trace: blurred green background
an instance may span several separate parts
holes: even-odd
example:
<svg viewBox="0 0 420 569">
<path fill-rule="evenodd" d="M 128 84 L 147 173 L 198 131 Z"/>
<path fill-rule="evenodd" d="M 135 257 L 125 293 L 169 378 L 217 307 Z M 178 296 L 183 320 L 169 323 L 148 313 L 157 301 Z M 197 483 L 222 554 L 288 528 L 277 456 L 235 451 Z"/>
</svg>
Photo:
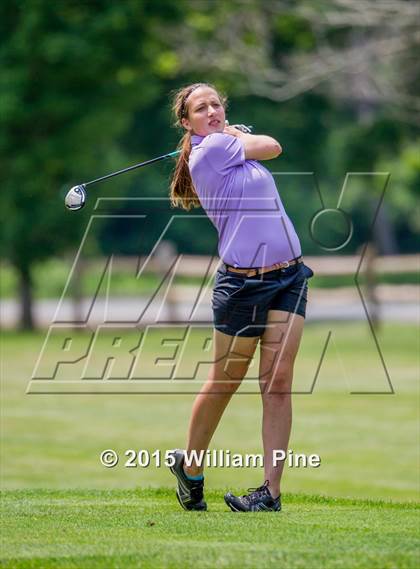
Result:
<svg viewBox="0 0 420 569">
<path fill-rule="evenodd" d="M 285 152 L 268 167 L 281 175 L 277 183 L 287 211 L 296 226 L 306 255 L 323 255 L 326 251 L 311 237 L 307 224 L 321 206 L 316 180 L 326 207 L 335 208 L 347 172 L 382 172 L 381 176 L 355 176 L 342 206 L 351 216 L 355 229 L 352 240 L 336 254 L 356 254 L 367 241 L 373 241 L 379 254 L 413 253 L 419 247 L 415 237 L 420 225 L 417 197 L 420 180 L 419 128 L 420 124 L 420 72 L 416 2 L 398 1 L 360 4 L 356 2 L 232 0 L 228 2 L 183 0 L 128 0 L 124 2 L 59 2 L 53 6 L 45 0 L 21 2 L 6 0 L 0 6 L 1 47 L 0 52 L 0 144 L 2 177 L 1 238 L 2 272 L 16 283 L 14 292 L 22 301 L 21 326 L 33 327 L 31 304 L 36 279 L 34 268 L 62 255 L 74 256 L 97 199 L 91 198 L 83 211 L 73 215 L 62 207 L 65 194 L 72 185 L 175 149 L 181 133 L 171 126 L 170 94 L 176 88 L 194 81 L 210 81 L 229 96 L 229 122 L 253 124 L 257 133 L 268 133 L 280 140 Z M 145 254 L 152 248 L 161 216 L 172 214 L 168 201 L 142 203 L 142 212 L 148 214 L 148 228 L 139 242 L 138 230 L 119 216 L 96 224 L 89 252 L 91 256 L 114 254 Z M 172 165 L 167 161 L 92 188 L 91 196 L 166 198 Z M 217 245 L 214 228 L 208 221 L 198 228 L 187 216 L 170 234 L 180 252 L 211 254 Z M 126 200 L 113 204 L 113 216 L 133 212 Z M 387 179 L 388 185 L 374 229 L 371 224 Z M 332 239 L 341 230 L 327 223 L 321 231 Z"/>
<path fill-rule="evenodd" d="M 369 242 L 380 256 L 413 254 L 418 250 L 420 163 L 420 70 L 417 2 L 407 1 L 364 3 L 334 0 L 297 2 L 253 0 L 127 0 L 123 2 L 61 2 L 4 0 L 0 7 L 0 145 L 2 188 L 0 215 L 1 292 L 3 300 L 15 299 L 20 308 L 19 325 L 25 332 L 3 332 L 2 483 L 4 487 L 124 487 L 173 484 L 166 469 L 105 469 L 99 465 L 99 452 L 105 448 L 172 448 L 183 444 L 193 396 L 109 395 L 28 395 L 24 394 L 46 334 L 35 331 L 34 304 L 38 299 L 59 297 L 99 196 L 119 198 L 93 228 L 83 254 L 91 260 L 149 254 L 165 220 L 178 211 L 171 210 L 167 197 L 173 161 L 163 162 L 94 187 L 85 209 L 77 213 L 65 211 L 63 199 L 70 186 L 176 149 L 181 134 L 172 124 L 170 105 L 171 91 L 194 81 L 212 82 L 229 96 L 229 123 L 254 124 L 254 132 L 271 134 L 281 142 L 284 153 L 266 166 L 274 173 L 283 202 L 296 227 L 306 256 L 332 255 L 314 240 L 308 229 L 311 218 L 321 209 L 320 190 L 325 207 L 335 208 L 347 173 L 355 172 L 342 207 L 350 215 L 355 229 L 349 244 L 333 253 L 339 256 L 357 256 Z M 313 379 L 324 339 L 334 325 L 336 357 L 328 356 L 314 394 L 296 397 L 292 447 L 298 451 L 320 453 L 324 461 L 321 469 L 287 472 L 288 491 L 412 500 L 418 496 L 418 331 L 412 321 L 382 325 L 378 339 L 396 394 L 350 396 L 344 377 L 350 373 L 362 384 L 374 377 L 384 389 L 380 358 L 367 322 L 309 323 L 295 369 L 298 383 Z M 214 441 L 214 448 L 229 448 L 234 452 L 260 452 L 260 403 L 257 395 L 236 396 Z M 210 221 L 198 222 L 187 214 L 172 228 L 171 239 L 180 253 L 211 255 L 216 251 L 216 233 Z M 209 485 L 260 484 L 259 473 L 212 469 Z M 315 276 L 313 288 L 355 287 L 353 275 Z M 380 277 L 383 284 L 413 286 L 419 278 L 401 262 L 401 272 Z M 123 295 L 149 293 L 157 283 L 149 274 L 135 290 L 120 279 Z M 141 211 L 149 223 L 141 235 L 125 216 Z M 334 239 L 341 229 L 328 225 L 320 229 L 324 239 Z M 97 282 L 87 274 L 81 294 L 92 294 Z M 135 210 L 127 198 L 162 198 L 143 202 Z M 408 288 L 394 289 L 387 296 L 402 297 Z"/>
</svg>

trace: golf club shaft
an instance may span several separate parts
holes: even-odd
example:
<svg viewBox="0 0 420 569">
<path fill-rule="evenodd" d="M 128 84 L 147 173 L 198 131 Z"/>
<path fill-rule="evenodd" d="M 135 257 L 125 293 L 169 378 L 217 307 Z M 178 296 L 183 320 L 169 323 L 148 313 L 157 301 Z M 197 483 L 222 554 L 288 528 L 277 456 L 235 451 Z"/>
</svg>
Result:
<svg viewBox="0 0 420 569">
<path fill-rule="evenodd" d="M 181 152 L 181 150 L 177 150 L 166 154 L 144 162 L 128 167 L 93 180 L 82 184 L 85 187 L 89 186 L 94 184 L 105 180 L 119 175 L 139 168 L 159 161 L 167 158 L 175 156 Z M 252 126 L 244 127 L 244 125 L 232 125 L 238 128 L 242 127 L 248 130 L 242 132 L 251 132 L 253 128 Z"/>
<path fill-rule="evenodd" d="M 175 156 L 180 153 L 180 149 L 155 158 L 123 169 L 109 174 L 88 182 L 81 184 L 86 187 L 105 180 L 116 176 L 136 169 L 156 162 L 167 158 Z"/>
</svg>

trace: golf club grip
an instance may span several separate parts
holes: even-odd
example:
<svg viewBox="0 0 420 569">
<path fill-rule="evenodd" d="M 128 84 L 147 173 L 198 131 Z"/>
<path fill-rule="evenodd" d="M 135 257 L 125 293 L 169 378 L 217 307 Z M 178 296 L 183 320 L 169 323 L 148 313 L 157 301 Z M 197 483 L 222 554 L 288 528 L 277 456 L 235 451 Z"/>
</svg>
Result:
<svg viewBox="0 0 420 569">
<path fill-rule="evenodd" d="M 116 176 L 139 168 L 159 161 L 168 158 L 175 156 L 180 153 L 180 149 L 155 158 L 146 161 L 123 169 L 106 175 L 88 182 L 82 184 L 86 187 L 94 184 Z"/>
</svg>

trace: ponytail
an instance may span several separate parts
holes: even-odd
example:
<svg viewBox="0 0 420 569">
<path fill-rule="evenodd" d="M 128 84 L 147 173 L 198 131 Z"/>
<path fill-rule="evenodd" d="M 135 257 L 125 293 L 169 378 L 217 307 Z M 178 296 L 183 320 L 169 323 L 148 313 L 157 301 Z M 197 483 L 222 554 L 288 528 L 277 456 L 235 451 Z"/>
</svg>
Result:
<svg viewBox="0 0 420 569">
<path fill-rule="evenodd" d="M 196 207 L 200 207 L 200 202 L 193 184 L 189 169 L 188 161 L 191 151 L 191 134 L 187 131 L 181 139 L 178 148 L 181 152 L 179 156 L 175 167 L 172 181 L 170 187 L 170 196 L 172 207 L 181 207 L 188 211 Z"/>
</svg>

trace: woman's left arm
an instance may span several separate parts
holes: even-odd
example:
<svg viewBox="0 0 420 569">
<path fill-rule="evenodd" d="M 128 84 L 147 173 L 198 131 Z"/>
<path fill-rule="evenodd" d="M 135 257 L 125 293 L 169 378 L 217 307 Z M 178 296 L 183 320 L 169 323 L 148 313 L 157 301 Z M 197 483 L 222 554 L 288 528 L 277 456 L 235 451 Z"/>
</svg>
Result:
<svg viewBox="0 0 420 569">
<path fill-rule="evenodd" d="M 225 126 L 224 133 L 230 134 L 240 139 L 244 146 L 246 159 L 261 160 L 269 160 L 278 157 L 282 152 L 282 146 L 273 138 L 266 135 L 257 135 L 244 133 L 232 126 Z"/>
</svg>

